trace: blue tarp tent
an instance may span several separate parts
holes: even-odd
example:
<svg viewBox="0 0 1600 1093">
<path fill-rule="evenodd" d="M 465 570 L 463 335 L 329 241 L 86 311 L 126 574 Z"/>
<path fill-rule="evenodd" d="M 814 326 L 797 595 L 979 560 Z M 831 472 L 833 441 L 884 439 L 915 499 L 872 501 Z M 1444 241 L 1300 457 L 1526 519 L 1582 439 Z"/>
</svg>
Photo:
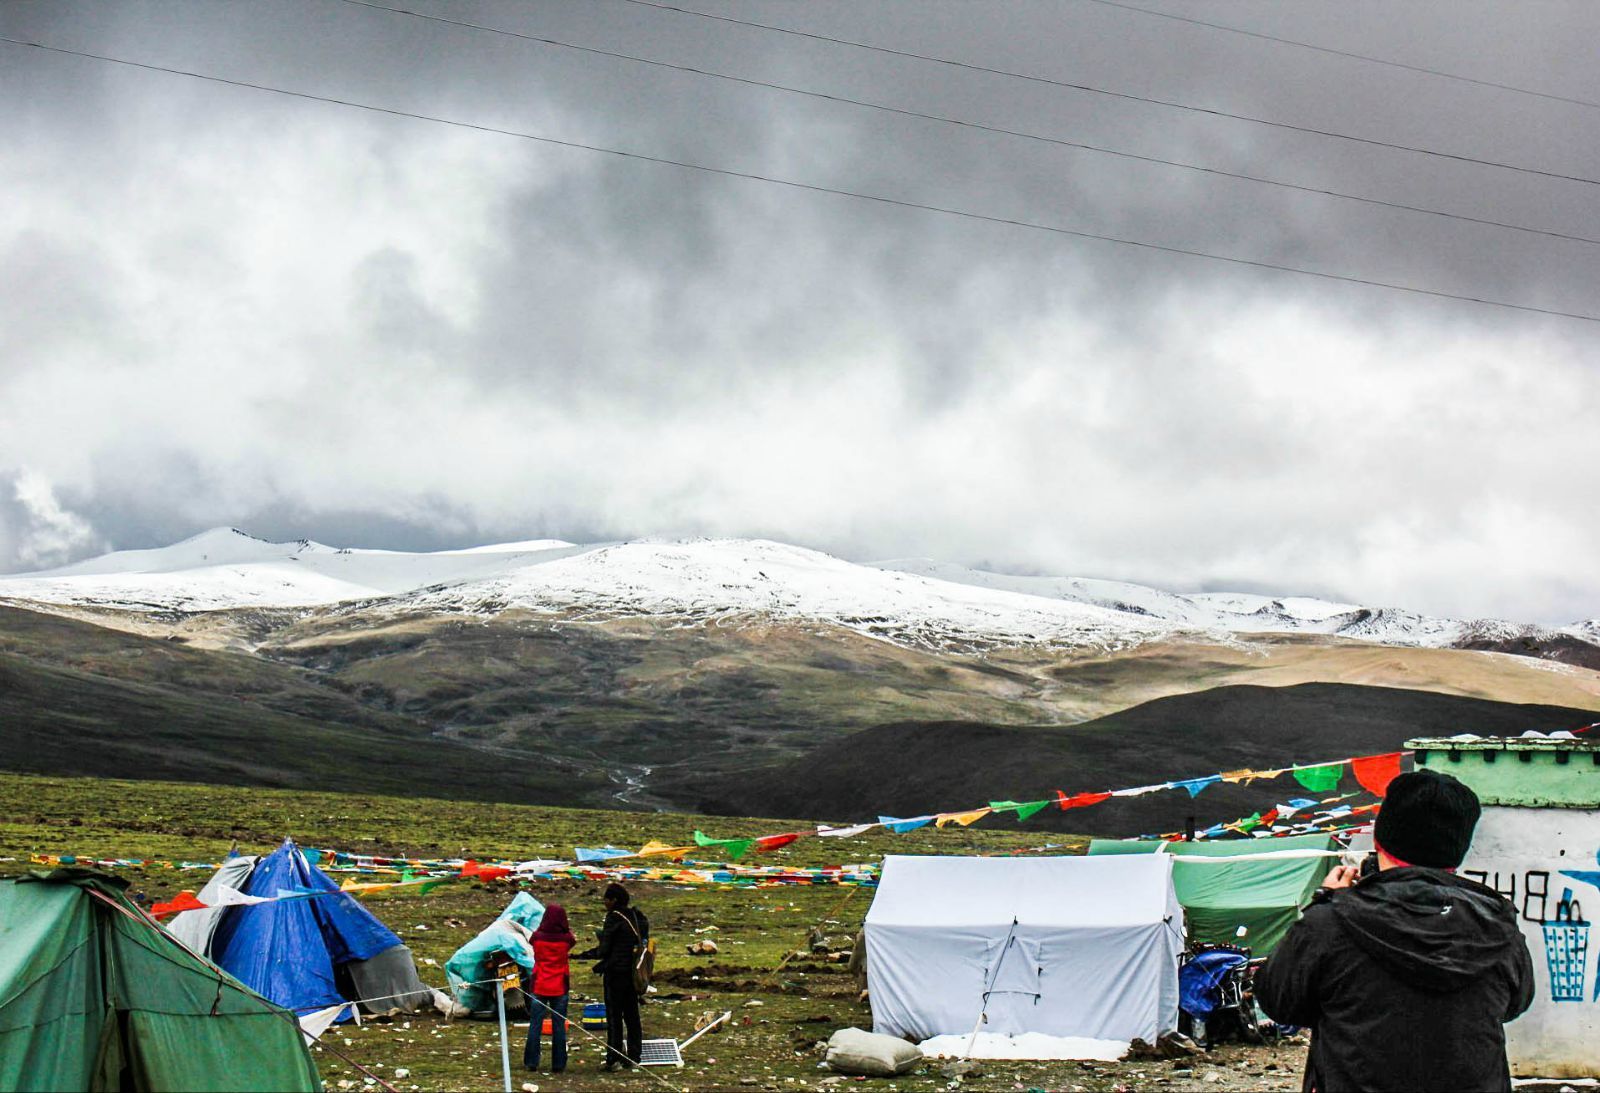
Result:
<svg viewBox="0 0 1600 1093">
<path fill-rule="evenodd" d="M 265 904 L 225 907 L 210 937 L 207 956 L 241 981 L 276 1004 L 301 1014 L 359 999 L 374 1013 L 429 1004 L 432 995 L 417 977 L 414 962 L 399 938 L 371 913 L 312 864 L 291 840 L 287 839 L 275 852 L 257 861 L 238 889 L 247 895 L 266 897 L 318 893 L 310 898 L 280 899 Z"/>
</svg>

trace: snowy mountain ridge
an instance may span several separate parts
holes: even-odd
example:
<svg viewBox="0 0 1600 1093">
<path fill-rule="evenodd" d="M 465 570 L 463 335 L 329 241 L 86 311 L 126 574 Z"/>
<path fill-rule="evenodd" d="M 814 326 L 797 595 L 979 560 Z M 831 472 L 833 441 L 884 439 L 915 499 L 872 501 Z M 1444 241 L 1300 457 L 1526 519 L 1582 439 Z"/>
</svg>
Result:
<svg viewBox="0 0 1600 1093">
<path fill-rule="evenodd" d="M 836 625 L 903 644 L 940 648 L 1028 644 L 1115 649 L 1182 634 L 1222 639 L 1248 633 L 1304 633 L 1356 639 L 1380 644 L 1428 647 L 1563 638 L 1600 646 L 1600 619 L 1554 629 L 1497 620 L 1457 620 L 1309 598 L 1223 593 L 1178 594 L 1131 583 L 1097 579 L 1011 576 L 919 559 L 856 564 L 816 551 L 765 540 L 645 540 L 593 545 L 537 540 L 427 553 L 331 547 L 308 540 L 273 544 L 230 528 L 217 528 L 161 549 L 121 551 L 51 570 L 0 577 L 0 599 L 25 604 L 89 606 L 138 612 L 199 612 L 247 608 L 320 608 L 338 606 L 394 611 L 495 614 L 514 609 L 597 618 L 644 615 L 732 622 L 750 617 Z"/>
</svg>

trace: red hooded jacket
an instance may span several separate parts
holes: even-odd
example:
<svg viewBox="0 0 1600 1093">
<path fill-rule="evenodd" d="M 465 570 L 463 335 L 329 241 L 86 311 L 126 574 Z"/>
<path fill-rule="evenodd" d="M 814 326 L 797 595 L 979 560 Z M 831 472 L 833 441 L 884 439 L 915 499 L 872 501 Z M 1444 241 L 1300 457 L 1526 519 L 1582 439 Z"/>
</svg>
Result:
<svg viewBox="0 0 1600 1093">
<path fill-rule="evenodd" d="M 568 994 L 570 986 L 569 953 L 576 943 L 576 937 L 571 933 L 566 913 L 560 904 L 551 904 L 546 907 L 544 915 L 532 936 L 535 964 L 532 992 L 535 996 L 551 998 Z"/>
</svg>

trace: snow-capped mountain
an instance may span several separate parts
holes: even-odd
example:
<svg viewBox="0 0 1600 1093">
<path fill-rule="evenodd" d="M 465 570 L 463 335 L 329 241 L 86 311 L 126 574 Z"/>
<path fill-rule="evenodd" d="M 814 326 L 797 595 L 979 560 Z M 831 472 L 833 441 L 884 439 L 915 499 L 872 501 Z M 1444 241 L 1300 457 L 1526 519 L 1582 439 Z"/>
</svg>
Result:
<svg viewBox="0 0 1600 1093">
<path fill-rule="evenodd" d="M 1308 598 L 1216 593 L 1181 595 L 1134 584 L 1096 579 L 1010 576 L 918 559 L 858 565 L 819 552 L 763 540 L 638 541 L 595 545 L 539 540 L 429 553 L 336 548 L 305 540 L 273 544 L 232 529 L 214 529 L 165 548 L 117 552 L 59 569 L 0 577 L 0 600 L 145 611 L 194 612 L 242 608 L 313 608 L 355 604 L 375 610 L 494 614 L 513 609 L 596 618 L 642 615 L 728 621 L 754 619 L 834 625 L 905 644 L 942 647 L 991 644 L 1118 648 L 1185 633 L 1219 638 L 1248 633 L 1310 633 L 1358 639 L 1382 644 L 1438 647 L 1560 637 L 1600 646 L 1600 619 L 1554 631 L 1495 620 L 1463 621 Z"/>
</svg>

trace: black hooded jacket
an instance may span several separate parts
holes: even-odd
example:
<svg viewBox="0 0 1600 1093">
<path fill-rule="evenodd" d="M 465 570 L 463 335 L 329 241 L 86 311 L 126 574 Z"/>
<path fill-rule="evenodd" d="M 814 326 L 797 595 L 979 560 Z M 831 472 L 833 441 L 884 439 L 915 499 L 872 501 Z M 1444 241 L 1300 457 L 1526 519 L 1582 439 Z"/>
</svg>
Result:
<svg viewBox="0 0 1600 1093">
<path fill-rule="evenodd" d="M 631 906 L 608 911 L 601 929 L 598 933 L 598 945 L 576 955 L 581 959 L 597 959 L 595 971 L 607 975 L 632 975 L 635 965 L 639 947 L 649 938 L 649 922 L 644 913 Z"/>
<path fill-rule="evenodd" d="M 1320 1093 L 1350 1090 L 1511 1090 L 1503 1025 L 1529 1008 L 1533 992 L 1532 962 L 1512 904 L 1488 887 L 1441 870 L 1408 866 L 1379 872 L 1346 889 L 1322 891 L 1255 977 L 1255 994 L 1265 1012 L 1278 1022 L 1311 1027 L 1313 1034 L 1303 1089 Z"/>
</svg>

